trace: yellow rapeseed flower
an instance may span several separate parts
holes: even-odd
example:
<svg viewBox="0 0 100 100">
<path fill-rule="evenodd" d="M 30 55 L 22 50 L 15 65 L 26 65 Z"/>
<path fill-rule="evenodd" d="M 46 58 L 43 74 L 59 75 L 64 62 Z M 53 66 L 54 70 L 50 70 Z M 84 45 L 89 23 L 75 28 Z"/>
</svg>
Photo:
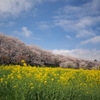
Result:
<svg viewBox="0 0 100 100">
<path fill-rule="evenodd" d="M 21 63 L 24 63 L 26 61 L 22 60 L 21 59 Z"/>
<path fill-rule="evenodd" d="M 44 81 L 45 85 L 47 82 L 48 81 Z"/>
<path fill-rule="evenodd" d="M 33 83 L 30 83 L 30 85 L 33 85 Z"/>
<path fill-rule="evenodd" d="M 20 75 L 17 76 L 18 79 L 22 79 L 22 76 Z"/>
<path fill-rule="evenodd" d="M 0 78 L 0 82 L 3 82 L 4 79 L 2 78 Z"/>
<path fill-rule="evenodd" d="M 32 90 L 34 87 L 31 87 Z"/>
<path fill-rule="evenodd" d="M 13 88 L 16 88 L 17 86 L 18 85 L 14 85 Z"/>
<path fill-rule="evenodd" d="M 54 81 L 54 78 L 53 78 L 50 80 Z"/>
<path fill-rule="evenodd" d="M 25 63 L 23 63 L 23 66 L 27 66 L 27 64 Z"/>
</svg>

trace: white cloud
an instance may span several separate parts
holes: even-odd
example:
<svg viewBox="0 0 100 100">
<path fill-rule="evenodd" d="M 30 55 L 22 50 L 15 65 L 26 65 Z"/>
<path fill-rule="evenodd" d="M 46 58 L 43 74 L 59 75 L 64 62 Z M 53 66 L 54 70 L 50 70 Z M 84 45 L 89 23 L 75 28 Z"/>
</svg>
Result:
<svg viewBox="0 0 100 100">
<path fill-rule="evenodd" d="M 82 37 L 95 36 L 95 33 L 91 31 L 87 30 L 83 29 L 85 30 L 80 30 L 78 34 L 75 36 L 79 38 Z"/>
<path fill-rule="evenodd" d="M 100 36 L 96 36 L 94 37 L 81 42 L 81 44 L 85 44 L 92 43 L 100 43 Z"/>
<path fill-rule="evenodd" d="M 8 15 L 16 16 L 22 12 L 25 11 L 29 10 L 32 6 L 32 4 L 31 0 L 0 0 L 0 16 L 10 16 Z"/>
<path fill-rule="evenodd" d="M 54 16 L 54 22 L 55 26 L 63 27 L 61 28 L 65 30 L 63 31 L 69 32 L 73 32 L 73 33 L 77 35 L 75 36 L 79 38 L 83 37 L 96 36 L 94 35 L 98 32 L 95 30 L 93 30 L 93 27 L 97 27 L 99 25 L 100 21 L 100 8 L 99 3 L 100 5 L 100 0 L 91 0 L 91 1 L 84 4 L 80 6 L 71 6 L 67 5 L 64 7 L 59 9 L 56 16 Z"/>
<path fill-rule="evenodd" d="M 91 17 L 84 17 L 82 18 L 81 18 L 77 21 L 76 26 L 80 28 L 86 28 L 87 26 L 91 26 L 93 23 L 93 18 Z"/>
<path fill-rule="evenodd" d="M 15 31 L 14 32 L 14 33 L 25 36 L 26 37 L 30 37 L 32 33 L 33 32 L 28 29 L 26 28 L 28 27 L 22 27 L 21 29 L 22 31 L 21 32 Z"/>
<path fill-rule="evenodd" d="M 45 31 L 51 31 L 49 29 L 56 27 L 55 26 L 52 22 L 46 21 L 41 21 L 37 23 L 37 27 L 42 30 Z"/>
<path fill-rule="evenodd" d="M 0 0 L 0 16 L 4 18 L 5 16 L 5 18 L 9 16 L 17 16 L 23 12 L 29 11 L 32 7 L 33 8 L 38 4 L 42 4 L 42 3 L 47 1 L 47 0 Z M 48 3 L 49 2 L 54 2 L 58 0 L 48 0 Z"/>
<path fill-rule="evenodd" d="M 63 49 L 59 50 L 56 49 L 51 51 L 56 54 L 60 54 L 65 55 L 70 53 L 72 51 L 68 50 L 61 50 Z"/>
<path fill-rule="evenodd" d="M 9 27 L 13 26 L 15 23 L 16 22 L 10 21 L 6 23 L 1 22 L 0 25 L 0 26 Z"/>
<path fill-rule="evenodd" d="M 38 23 L 38 25 L 39 29 L 46 30 L 50 28 L 50 24 L 49 26 L 48 22 L 44 21 L 42 21 Z"/>
<path fill-rule="evenodd" d="M 28 30 L 27 27 L 22 27 L 22 32 L 20 32 L 26 36 L 26 37 L 30 37 L 30 36 L 32 33 L 32 31 Z"/>
<path fill-rule="evenodd" d="M 98 59 L 96 60 L 100 61 L 100 51 L 99 50 L 95 50 L 83 49 L 74 49 L 72 50 L 52 50 L 53 53 L 57 54 L 68 55 L 76 57 L 87 60 L 91 60 Z"/>
<path fill-rule="evenodd" d="M 72 37 L 68 35 L 65 36 L 67 37 L 65 38 L 72 39 Z"/>
</svg>

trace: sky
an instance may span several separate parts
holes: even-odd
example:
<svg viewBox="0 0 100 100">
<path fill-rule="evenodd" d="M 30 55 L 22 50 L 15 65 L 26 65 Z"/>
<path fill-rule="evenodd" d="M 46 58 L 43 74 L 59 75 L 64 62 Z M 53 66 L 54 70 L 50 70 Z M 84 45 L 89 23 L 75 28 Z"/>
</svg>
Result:
<svg viewBox="0 0 100 100">
<path fill-rule="evenodd" d="M 88 60 L 92 60 L 96 59 L 100 61 L 100 0 L 0 0 L 0 33 L 18 38 L 24 42 L 28 45 L 30 44 L 34 44 L 39 46 L 44 49 L 51 50 L 55 53 L 58 54 L 69 55 L 77 57 Z"/>
</svg>

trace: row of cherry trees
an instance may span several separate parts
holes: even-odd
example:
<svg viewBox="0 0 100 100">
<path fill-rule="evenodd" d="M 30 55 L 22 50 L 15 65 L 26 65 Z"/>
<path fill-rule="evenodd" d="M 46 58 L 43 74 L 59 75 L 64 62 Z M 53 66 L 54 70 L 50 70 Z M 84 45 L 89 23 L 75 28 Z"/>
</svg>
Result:
<svg viewBox="0 0 100 100">
<path fill-rule="evenodd" d="M 92 62 L 79 59 L 74 58 L 69 56 L 58 55 L 54 54 L 50 51 L 41 49 L 41 48 L 35 45 L 27 45 L 18 39 L 13 37 L 7 36 L 3 34 L 0 34 L 0 64 L 21 64 L 21 60 L 25 60 L 26 63 L 31 65 L 42 66 L 56 66 L 65 67 L 63 68 L 67 67 L 72 68 L 70 67 L 77 68 L 81 68 L 82 66 L 93 67 L 91 66 L 96 66 L 97 64 L 96 62 Z"/>
<path fill-rule="evenodd" d="M 28 64 L 35 65 L 59 65 L 59 59 L 58 59 L 59 57 L 55 55 L 50 51 L 44 50 L 39 47 L 35 45 L 27 45 L 21 41 L 16 38 L 14 38 L 9 36 L 3 35 L 5 34 L 0 34 L 0 64 L 20 64 L 21 60 L 26 60 L 24 61 Z"/>
</svg>

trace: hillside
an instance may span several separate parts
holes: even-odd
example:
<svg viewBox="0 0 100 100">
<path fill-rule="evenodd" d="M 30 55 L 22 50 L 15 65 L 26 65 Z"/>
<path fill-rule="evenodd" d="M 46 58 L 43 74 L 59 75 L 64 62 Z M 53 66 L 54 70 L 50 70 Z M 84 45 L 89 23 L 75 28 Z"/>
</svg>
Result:
<svg viewBox="0 0 100 100">
<path fill-rule="evenodd" d="M 64 68 L 68 67 L 69 68 L 82 68 L 87 69 L 85 68 L 91 69 L 93 67 L 97 67 L 99 64 L 99 62 L 95 61 L 90 61 L 84 60 L 69 56 L 59 55 L 53 54 L 52 51 L 46 50 L 43 49 L 33 44 L 31 45 L 27 45 L 23 42 L 20 40 L 16 38 L 12 37 L 2 34 L 0 34 L 0 64 L 6 64 L 4 65 L 11 64 L 21 64 L 21 60 L 25 60 L 26 63 L 31 65 L 42 66 L 52 66 L 54 67 L 59 66 Z"/>
</svg>

